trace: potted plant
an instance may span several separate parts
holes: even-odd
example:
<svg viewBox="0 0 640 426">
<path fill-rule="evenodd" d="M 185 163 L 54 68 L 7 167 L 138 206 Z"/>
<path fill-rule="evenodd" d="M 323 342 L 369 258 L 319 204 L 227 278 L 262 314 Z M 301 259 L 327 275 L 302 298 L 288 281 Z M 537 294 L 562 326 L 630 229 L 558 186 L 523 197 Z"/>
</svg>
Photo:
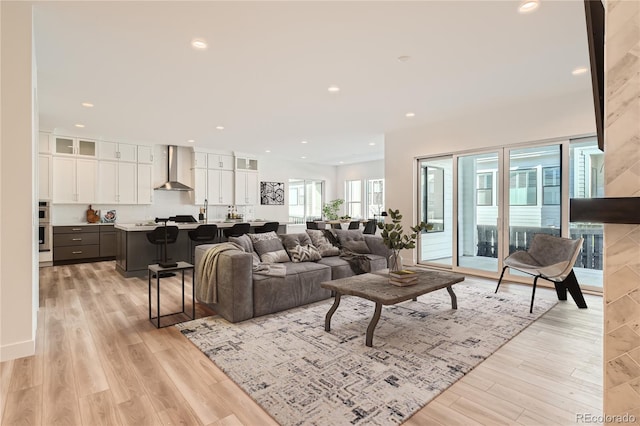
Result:
<svg viewBox="0 0 640 426">
<path fill-rule="evenodd" d="M 413 232 L 410 234 L 405 234 L 401 223 L 402 216 L 398 210 L 389 209 L 388 212 L 391 219 L 392 223 L 377 222 L 378 229 L 382 229 L 381 236 L 386 247 L 392 251 L 389 261 L 389 271 L 398 271 L 402 269 L 402 259 L 400 255 L 400 250 L 405 249 L 414 249 L 417 236 L 419 232 L 426 231 L 432 229 L 433 225 L 422 221 L 417 225 L 410 228 Z"/>
<path fill-rule="evenodd" d="M 344 203 L 344 199 L 334 199 L 324 204 L 322 208 L 322 212 L 324 217 L 329 220 L 338 220 L 338 211 L 343 203 Z"/>
</svg>

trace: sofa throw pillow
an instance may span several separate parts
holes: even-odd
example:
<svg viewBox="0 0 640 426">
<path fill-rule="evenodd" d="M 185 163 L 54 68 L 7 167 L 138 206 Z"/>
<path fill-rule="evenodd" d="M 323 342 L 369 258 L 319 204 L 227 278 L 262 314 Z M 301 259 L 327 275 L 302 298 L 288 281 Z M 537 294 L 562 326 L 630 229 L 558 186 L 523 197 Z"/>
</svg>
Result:
<svg viewBox="0 0 640 426">
<path fill-rule="evenodd" d="M 335 230 L 336 236 L 341 246 L 353 252 L 361 254 L 370 254 L 370 251 L 361 230 Z"/>
<path fill-rule="evenodd" d="M 252 241 L 254 250 L 259 256 L 261 261 L 267 263 L 278 263 L 291 261 L 278 235 L 274 231 L 261 234 L 247 234 Z"/>
<path fill-rule="evenodd" d="M 252 254 L 252 259 L 253 267 L 260 263 L 260 258 L 253 248 L 253 244 L 250 238 L 246 234 L 238 237 L 229 237 L 228 241 L 236 244 L 243 248 L 245 252 Z"/>
<path fill-rule="evenodd" d="M 317 248 L 320 253 L 322 257 L 339 256 L 339 248 L 334 246 L 325 236 L 324 231 L 320 230 L 306 230 L 306 231 L 310 238 L 313 245 Z"/>
<path fill-rule="evenodd" d="M 297 233 L 293 234 L 283 234 L 279 236 L 286 250 L 288 251 L 292 249 L 297 246 L 303 246 L 307 245 L 312 244 L 312 241 L 306 233 Z"/>
<path fill-rule="evenodd" d="M 305 262 L 316 261 L 322 259 L 322 257 L 318 249 L 312 244 L 306 245 L 298 245 L 289 250 L 288 251 L 291 257 L 292 262 L 297 263 L 301 262 Z"/>
</svg>

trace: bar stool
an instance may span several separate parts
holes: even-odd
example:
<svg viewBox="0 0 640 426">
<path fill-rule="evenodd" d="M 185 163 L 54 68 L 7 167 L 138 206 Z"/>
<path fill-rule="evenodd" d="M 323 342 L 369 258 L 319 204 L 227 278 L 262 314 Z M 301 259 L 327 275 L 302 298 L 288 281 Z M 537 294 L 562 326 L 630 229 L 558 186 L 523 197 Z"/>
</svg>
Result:
<svg viewBox="0 0 640 426">
<path fill-rule="evenodd" d="M 250 232 L 250 223 L 235 223 L 232 227 L 224 229 L 223 233 L 226 239 L 230 237 L 237 237 L 241 236 Z"/>
<path fill-rule="evenodd" d="M 277 232 L 279 226 L 279 222 L 267 222 L 262 226 L 255 228 L 254 231 L 256 234 L 259 233 L 273 232 Z"/>
<path fill-rule="evenodd" d="M 196 246 L 201 244 L 212 243 L 216 240 L 217 236 L 217 225 L 213 224 L 199 225 L 196 229 L 188 231 L 188 235 L 190 240 L 190 263 L 193 264 L 194 262 L 194 250 Z"/>
<path fill-rule="evenodd" d="M 172 244 L 176 242 L 178 237 L 179 229 L 177 226 L 158 226 L 154 230 L 147 232 L 146 237 L 150 243 L 156 245 L 156 257 L 155 261 L 159 262 L 165 262 L 169 259 L 168 254 L 165 250 L 165 244 Z M 172 272 L 166 272 L 161 276 L 173 276 Z M 166 238 L 164 237 L 166 232 Z"/>
</svg>

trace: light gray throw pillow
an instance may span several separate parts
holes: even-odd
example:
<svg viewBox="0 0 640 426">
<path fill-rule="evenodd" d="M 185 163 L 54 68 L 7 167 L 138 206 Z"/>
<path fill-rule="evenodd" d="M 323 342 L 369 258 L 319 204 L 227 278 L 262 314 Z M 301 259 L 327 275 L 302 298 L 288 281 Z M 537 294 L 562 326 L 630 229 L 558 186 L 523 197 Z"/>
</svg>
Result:
<svg viewBox="0 0 640 426">
<path fill-rule="evenodd" d="M 269 263 L 278 263 L 291 261 L 278 235 L 274 232 L 267 232 L 269 233 L 257 234 L 247 234 L 252 241 L 254 250 L 259 255 L 262 262 Z"/>
<path fill-rule="evenodd" d="M 340 253 L 339 248 L 330 243 L 328 239 L 324 236 L 324 231 L 320 230 L 306 230 L 306 232 L 309 236 L 313 245 L 318 249 L 322 257 L 338 256 Z"/>
<path fill-rule="evenodd" d="M 361 230 L 335 230 L 336 237 L 342 246 L 347 249 L 356 253 L 365 254 L 370 254 L 370 250 L 365 240 L 364 241 L 364 236 Z"/>
</svg>

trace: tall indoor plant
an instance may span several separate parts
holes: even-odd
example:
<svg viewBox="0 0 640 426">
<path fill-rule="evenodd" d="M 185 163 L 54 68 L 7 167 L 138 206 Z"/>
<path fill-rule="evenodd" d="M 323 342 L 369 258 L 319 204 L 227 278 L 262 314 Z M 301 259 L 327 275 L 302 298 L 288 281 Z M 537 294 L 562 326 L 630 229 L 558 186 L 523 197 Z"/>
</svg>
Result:
<svg viewBox="0 0 640 426">
<path fill-rule="evenodd" d="M 397 271 L 402 269 L 402 259 L 400 255 L 400 250 L 405 249 L 414 249 L 416 240 L 418 233 L 432 229 L 433 225 L 423 221 L 415 226 L 410 228 L 413 232 L 410 234 L 405 234 L 401 224 L 402 216 L 398 210 L 389 209 L 388 212 L 391 219 L 392 223 L 378 222 L 377 227 L 382 230 L 381 236 L 386 247 L 393 251 L 389 259 L 389 271 Z"/>
</svg>

